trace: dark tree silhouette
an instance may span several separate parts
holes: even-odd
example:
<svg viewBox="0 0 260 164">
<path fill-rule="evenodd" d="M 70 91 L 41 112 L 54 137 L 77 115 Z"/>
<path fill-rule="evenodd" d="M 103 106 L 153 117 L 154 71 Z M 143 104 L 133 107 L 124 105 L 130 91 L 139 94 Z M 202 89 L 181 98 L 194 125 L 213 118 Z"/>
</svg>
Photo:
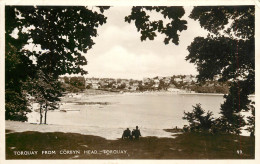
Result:
<svg viewBox="0 0 260 164">
<path fill-rule="evenodd" d="M 23 82 L 29 77 L 33 79 L 36 75 L 37 70 L 41 70 L 45 75 L 52 74 L 52 78 L 57 79 L 59 75 L 77 73 L 85 74 L 87 73 L 81 66 L 86 65 L 87 61 L 81 53 L 86 53 L 94 44 L 92 38 L 97 36 L 97 27 L 107 22 L 106 18 L 103 14 L 104 10 L 110 7 L 97 7 L 100 12 L 89 9 L 83 6 L 75 6 L 71 7 L 65 6 L 6 6 L 5 10 L 6 20 L 5 24 L 6 54 L 6 59 L 7 63 L 5 68 L 6 72 L 6 119 L 26 121 L 26 112 L 22 111 L 30 111 L 26 105 L 26 100 L 22 94 L 23 92 L 21 87 Z M 26 50 L 22 47 L 30 42 L 42 49 L 38 52 L 34 50 Z M 11 35 L 14 30 L 18 30 L 18 37 L 16 38 Z M 16 104 L 23 99 L 24 103 Z M 16 48 L 15 52 L 13 52 L 12 47 Z M 22 106 L 19 108 L 15 108 L 20 105 Z M 17 96 L 12 95 L 15 92 Z"/>
<path fill-rule="evenodd" d="M 27 59 L 19 54 L 16 47 L 10 43 L 6 43 L 5 65 L 5 72 L 6 70 L 5 78 L 6 82 L 5 83 L 5 117 L 6 119 L 23 121 L 27 121 L 27 119 L 26 114 L 31 111 L 28 107 L 29 106 L 28 102 L 26 98 L 26 94 L 22 89 L 23 81 L 27 80 L 26 79 L 26 76 L 31 74 L 32 73 L 30 69 L 29 70 L 26 68 L 31 67 L 32 63 Z"/>
<path fill-rule="evenodd" d="M 173 6 L 169 7 L 163 6 L 134 6 L 130 15 L 125 17 L 125 21 L 129 23 L 131 23 L 131 21 L 135 21 L 135 25 L 139 33 L 140 30 L 141 36 L 141 41 L 143 41 L 147 39 L 152 40 L 157 36 L 156 32 L 158 32 L 165 35 L 164 43 L 167 44 L 171 41 L 178 46 L 179 42 L 179 36 L 178 32 L 180 32 L 187 29 L 187 25 L 186 27 L 187 21 L 185 20 L 181 20 L 181 18 L 185 13 L 185 11 L 183 7 L 179 7 Z M 151 21 L 150 18 L 149 13 L 150 11 L 154 11 L 160 13 L 166 20 L 166 18 L 170 20 L 170 22 L 165 25 L 164 24 L 163 20 Z"/>
<path fill-rule="evenodd" d="M 209 130 L 212 126 L 213 122 L 214 123 L 212 115 L 213 115 L 212 112 L 208 111 L 207 113 L 202 109 L 201 104 L 196 104 L 196 106 L 193 106 L 193 108 L 192 112 L 185 112 L 184 110 L 184 115 L 183 119 L 188 120 L 189 124 L 190 122 L 190 127 L 191 131 L 201 131 L 201 130 L 205 131 Z"/>
<path fill-rule="evenodd" d="M 212 79 L 216 75 L 220 75 L 220 81 L 231 81 L 232 83 L 229 90 L 229 94 L 224 96 L 225 101 L 221 106 L 221 118 L 224 123 L 222 129 L 229 133 L 240 133 L 241 128 L 246 124 L 240 112 L 243 111 L 248 111 L 251 100 L 248 98 L 249 94 L 253 94 L 255 91 L 255 42 L 254 26 L 255 12 L 254 6 L 232 6 L 218 7 L 212 6 L 210 7 L 195 7 L 190 15 L 191 18 L 200 22 L 201 27 L 202 27 L 209 31 L 209 35 L 205 38 L 197 36 L 188 48 L 190 54 L 185 58 L 192 63 L 196 64 L 199 73 L 198 78 L 199 81 L 203 81 L 208 79 Z"/>
<path fill-rule="evenodd" d="M 36 73 L 36 77 L 32 79 L 28 79 L 24 86 L 25 86 L 27 91 L 33 98 L 32 102 L 35 102 L 39 104 L 40 108 L 39 107 L 40 119 L 40 124 L 42 124 L 43 123 L 42 119 L 43 117 L 42 113 L 44 112 L 44 124 L 48 123 L 47 122 L 47 114 L 48 110 L 53 110 L 58 109 L 59 105 L 57 102 L 60 101 L 61 93 L 62 89 L 61 88 L 61 84 L 57 79 L 53 78 L 53 74 L 45 74 L 40 70 Z"/>
<path fill-rule="evenodd" d="M 247 121 L 248 121 L 247 125 L 248 125 L 247 129 L 250 133 L 250 136 L 255 136 L 255 107 L 253 102 L 250 106 L 252 115 L 247 117 Z"/>
<path fill-rule="evenodd" d="M 255 16 L 255 10 L 254 6 L 212 6 L 208 7 L 204 6 L 198 6 L 193 9 L 189 17 L 198 21 L 202 27 L 209 31 L 208 37 L 196 37 L 188 48 L 189 54 L 185 59 L 195 64 L 199 73 L 198 80 L 202 82 L 209 79 L 210 81 L 216 75 L 220 75 L 220 81 L 231 81 L 232 83 L 229 90 L 229 94 L 224 96 L 225 100 L 224 104 L 221 105 L 222 122 L 224 122 L 222 129 L 230 133 L 240 133 L 240 128 L 246 124 L 240 113 L 242 111 L 248 111 L 251 100 L 249 100 L 248 95 L 255 93 L 255 36 L 254 32 Z M 181 19 L 185 12 L 183 7 L 143 7 L 140 6 L 132 8 L 131 15 L 125 17 L 125 21 L 129 23 L 135 20 L 135 25 L 140 32 L 142 41 L 148 39 L 153 40 L 157 32 L 165 35 L 164 43 L 168 44 L 170 40 L 177 45 L 179 40 L 178 32 L 180 32 L 187 29 L 187 22 Z M 151 21 L 147 11 L 155 11 L 162 14 L 165 18 L 169 18 L 171 22 L 165 26 L 163 20 Z"/>
</svg>

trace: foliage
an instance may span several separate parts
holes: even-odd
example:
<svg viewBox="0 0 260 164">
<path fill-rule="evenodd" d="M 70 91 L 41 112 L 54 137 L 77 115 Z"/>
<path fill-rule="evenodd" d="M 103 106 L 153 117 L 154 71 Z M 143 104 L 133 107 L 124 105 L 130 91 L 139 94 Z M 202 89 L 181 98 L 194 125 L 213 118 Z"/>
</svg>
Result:
<svg viewBox="0 0 260 164">
<path fill-rule="evenodd" d="M 221 30 L 225 29 L 225 33 L 229 35 L 229 36 L 233 35 L 246 39 L 254 38 L 254 23 L 255 7 L 253 6 L 198 6 L 193 9 L 191 14 L 190 15 L 191 18 L 195 20 L 199 20 L 200 25 L 207 30 L 215 34 L 219 35 L 221 34 Z M 228 28 L 224 26 L 228 25 Z"/>
<path fill-rule="evenodd" d="M 105 23 L 106 23 L 106 18 L 103 14 L 104 10 L 110 7 L 96 7 L 100 10 L 95 11 L 83 6 L 73 6 L 71 7 L 65 6 L 5 6 L 5 12 L 6 20 L 5 24 L 6 54 L 5 58 L 6 62 L 6 88 L 8 91 L 6 94 L 6 119 L 12 119 L 21 118 L 12 116 L 16 114 L 15 110 L 24 111 L 18 113 L 26 113 L 28 110 L 26 103 L 14 104 L 19 102 L 21 98 L 26 102 L 26 98 L 22 95 L 22 83 L 29 79 L 33 80 L 40 69 L 45 75 L 51 74 L 53 80 L 57 80 L 58 76 L 67 73 L 71 74 L 76 73 L 86 74 L 87 72 L 81 67 L 87 64 L 87 59 L 81 54 L 86 52 L 91 49 L 94 43 L 92 38 L 97 36 L 97 28 Z M 32 50 L 27 50 L 23 47 L 30 42 L 34 46 Z M 17 37 L 10 35 L 17 29 Z M 13 107 L 22 105 L 22 107 L 18 109 L 13 109 Z M 16 96 L 7 95 L 9 93 L 15 93 Z M 33 49 L 36 47 L 40 47 L 39 51 Z M 25 117 L 25 114 L 20 114 L 24 117 Z"/>
<path fill-rule="evenodd" d="M 38 53 L 34 52 L 25 52 L 29 56 L 34 56 L 37 62 L 37 67 L 42 69 L 43 72 L 51 72 L 55 75 L 59 75 L 67 73 L 79 73 L 83 74 L 87 73 L 80 66 L 88 64 L 85 58 L 81 53 L 82 52 L 86 53 L 94 44 L 92 37 L 97 37 L 97 27 L 102 24 L 106 23 L 106 18 L 102 13 L 108 7 L 99 7 L 101 13 L 87 9 L 87 7 L 81 6 L 75 6 L 71 7 L 65 6 L 58 7 L 44 6 L 8 6 L 8 11 L 15 11 L 15 14 L 10 16 L 9 13 L 6 13 L 8 20 L 16 20 L 13 26 L 7 24 L 6 28 L 11 32 L 14 28 L 18 28 L 20 34 L 26 36 L 26 43 L 31 39 L 33 44 L 41 47 L 42 51 Z M 23 32 L 23 28 L 27 28 L 27 32 Z M 18 15 L 23 18 L 19 20 Z M 20 40 L 20 35 L 17 39 Z"/>
<path fill-rule="evenodd" d="M 249 41 L 241 40 L 235 40 L 228 37 L 220 36 L 222 37 L 215 37 L 209 36 L 206 38 L 200 37 L 196 37 L 188 48 L 189 54 L 185 59 L 188 60 L 192 63 L 196 64 L 198 67 L 197 69 L 199 73 L 198 80 L 202 81 L 208 79 L 212 79 L 216 75 L 222 75 L 220 81 L 226 81 L 235 77 L 238 76 L 244 77 L 246 72 L 250 69 L 250 70 L 254 69 L 254 63 L 255 59 L 254 52 L 254 40 Z"/>
<path fill-rule="evenodd" d="M 183 119 L 187 120 L 190 124 L 190 127 L 191 131 L 199 131 L 204 130 L 202 131 L 209 130 L 211 128 L 214 122 L 212 116 L 213 115 L 212 112 L 208 111 L 206 114 L 205 111 L 201 108 L 201 104 L 196 104 L 196 106 L 193 106 L 193 108 L 192 112 L 185 112 L 184 110 L 184 115 Z"/>
<path fill-rule="evenodd" d="M 31 62 L 30 62 L 25 58 L 18 53 L 17 48 L 13 45 L 9 43 L 6 44 L 5 66 L 5 72 L 6 70 L 5 79 L 6 80 L 5 87 L 5 119 L 8 120 L 27 121 L 27 119 L 26 114 L 31 111 L 28 107 L 29 107 L 28 100 L 27 102 L 26 96 L 26 92 L 24 92 L 22 88 L 23 86 L 23 82 L 26 78 L 26 76 L 30 74 L 33 75 L 32 71 L 27 69 L 27 68 L 31 66 Z"/>
<path fill-rule="evenodd" d="M 200 85 L 194 84 L 196 85 L 184 86 L 184 87 L 196 92 L 197 93 L 218 93 L 227 94 L 229 90 L 227 85 L 217 86 L 212 86 Z"/>
<path fill-rule="evenodd" d="M 126 88 L 126 84 L 124 83 L 120 84 L 117 88 L 118 89 L 125 89 Z"/>
<path fill-rule="evenodd" d="M 92 84 L 88 84 L 86 87 L 86 89 L 91 89 L 92 88 Z"/>
<path fill-rule="evenodd" d="M 40 125 L 42 122 L 42 116 L 43 108 L 45 111 L 45 122 L 44 122 L 46 125 L 47 117 L 47 111 L 49 110 L 53 110 L 58 109 L 58 103 L 56 102 L 60 101 L 61 91 L 62 91 L 61 87 L 61 83 L 51 76 L 54 76 L 50 74 L 44 74 L 40 69 L 37 73 L 36 77 L 33 79 L 29 79 L 27 83 L 26 84 L 26 90 L 27 90 L 29 94 L 31 94 L 34 100 L 34 103 L 38 103 L 40 106 Z"/>
<path fill-rule="evenodd" d="M 76 93 L 77 92 L 83 91 L 86 88 L 90 89 L 88 88 L 92 87 L 90 85 L 86 85 L 86 82 L 84 77 L 82 76 L 76 76 L 70 77 L 64 76 L 63 79 L 64 79 L 64 83 L 62 83 L 62 87 L 64 90 L 64 91 Z"/>
<path fill-rule="evenodd" d="M 208 7 L 195 7 L 192 11 L 190 15 L 191 18 L 200 22 L 201 27 L 209 31 L 208 37 L 196 37 L 188 48 L 189 54 L 185 59 L 197 65 L 197 69 L 199 73 L 198 78 L 199 81 L 204 81 L 208 79 L 212 79 L 215 75 L 221 75 L 220 81 L 233 81 L 229 90 L 229 94 L 224 96 L 225 101 L 221 106 L 222 122 L 226 132 L 235 133 L 240 133 L 240 129 L 246 124 L 240 112 L 243 111 L 249 111 L 248 106 L 251 102 L 248 97 L 249 94 L 253 94 L 255 91 L 255 54 L 254 25 L 255 11 L 254 6 L 230 6 L 232 7 L 224 6 L 212 6 Z"/>
<path fill-rule="evenodd" d="M 253 102 L 252 105 L 251 103 L 249 109 L 250 107 L 251 111 L 252 115 L 247 117 L 248 124 L 247 122 L 247 124 L 248 126 L 246 130 L 247 130 L 251 133 L 250 136 L 255 136 L 255 107 Z"/>
<path fill-rule="evenodd" d="M 135 25 L 137 29 L 138 33 L 140 30 L 141 36 L 141 41 L 143 41 L 147 39 L 152 40 L 157 36 L 156 32 L 160 33 L 165 35 L 164 43 L 167 44 L 171 41 L 178 46 L 179 42 L 179 35 L 178 33 L 183 31 L 187 29 L 187 25 L 186 27 L 187 21 L 185 20 L 181 20 L 181 18 L 185 13 L 185 11 L 183 7 L 176 7 L 170 6 L 172 7 L 158 6 L 134 6 L 130 15 L 125 17 L 125 21 L 129 23 L 131 23 L 131 21 L 135 21 Z M 165 25 L 164 26 L 164 22 L 161 20 L 155 21 L 151 21 L 148 13 L 153 11 L 157 11 L 155 12 L 160 13 L 166 20 L 166 18 L 170 20 L 170 22 Z"/>
<path fill-rule="evenodd" d="M 85 78 L 83 77 L 71 77 L 70 80 L 69 84 L 75 87 L 80 89 L 81 90 L 85 89 Z"/>
<path fill-rule="evenodd" d="M 160 80 L 159 83 L 158 89 L 161 90 L 167 90 L 167 89 L 169 86 L 170 85 L 166 83 L 162 80 Z"/>
<path fill-rule="evenodd" d="M 7 120 L 11 120 L 24 121 L 22 122 L 27 121 L 27 119 L 26 114 L 32 111 L 28 108 L 29 105 L 26 99 L 26 97 L 25 93 L 12 91 L 13 90 L 6 89 L 5 92 L 5 102 L 6 100 L 5 107 L 5 119 Z"/>
</svg>

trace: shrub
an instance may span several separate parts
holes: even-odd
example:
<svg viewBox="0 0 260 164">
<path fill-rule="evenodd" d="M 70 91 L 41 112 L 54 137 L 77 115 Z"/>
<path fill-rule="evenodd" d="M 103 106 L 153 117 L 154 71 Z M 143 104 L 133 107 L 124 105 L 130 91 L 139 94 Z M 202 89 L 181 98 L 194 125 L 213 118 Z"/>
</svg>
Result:
<svg viewBox="0 0 260 164">
<path fill-rule="evenodd" d="M 186 120 L 188 120 L 189 124 L 189 127 L 191 131 L 209 131 L 214 123 L 212 115 L 213 115 L 211 111 L 208 111 L 206 114 L 205 111 L 201 108 L 201 104 L 196 104 L 196 106 L 193 106 L 193 108 L 192 112 L 187 112 L 187 114 L 184 110 L 184 115 L 183 119 Z"/>
</svg>

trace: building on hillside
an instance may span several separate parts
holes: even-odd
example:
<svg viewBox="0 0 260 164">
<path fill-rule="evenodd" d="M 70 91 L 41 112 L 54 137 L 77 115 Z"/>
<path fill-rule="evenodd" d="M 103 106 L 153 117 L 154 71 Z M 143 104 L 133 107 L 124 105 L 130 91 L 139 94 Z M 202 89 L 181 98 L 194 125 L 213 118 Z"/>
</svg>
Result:
<svg viewBox="0 0 260 164">
<path fill-rule="evenodd" d="M 149 83 L 151 79 L 149 78 L 143 78 L 143 83 Z"/>
<path fill-rule="evenodd" d="M 154 89 L 158 89 L 159 87 L 159 83 L 155 83 L 153 86 Z"/>
<path fill-rule="evenodd" d="M 184 79 L 183 78 L 183 82 L 187 83 L 191 83 L 192 82 L 192 78 L 191 75 L 186 75 Z"/>
<path fill-rule="evenodd" d="M 180 78 L 174 78 L 174 81 L 178 83 L 182 82 L 183 80 Z"/>
<path fill-rule="evenodd" d="M 92 89 L 99 89 L 100 88 L 100 84 L 96 83 L 92 83 Z"/>
<path fill-rule="evenodd" d="M 139 83 L 138 82 L 134 82 L 133 85 L 134 87 L 138 87 L 139 85 Z"/>
<path fill-rule="evenodd" d="M 192 77 L 192 80 L 193 82 L 197 82 L 197 78 L 196 77 Z"/>
<path fill-rule="evenodd" d="M 168 87 L 167 91 L 173 92 L 174 91 L 177 89 L 175 85 L 174 84 L 170 84 Z"/>
<path fill-rule="evenodd" d="M 102 80 L 99 81 L 100 86 L 105 86 L 106 84 L 106 82 Z"/>
<path fill-rule="evenodd" d="M 112 88 L 118 88 L 120 85 L 121 84 L 113 83 L 112 86 Z"/>
<path fill-rule="evenodd" d="M 154 79 L 154 83 L 157 84 L 161 83 L 160 82 L 160 80 L 158 79 Z"/>
<path fill-rule="evenodd" d="M 163 79 L 164 83 L 169 84 L 170 84 L 171 80 L 171 77 L 166 77 Z"/>
<path fill-rule="evenodd" d="M 130 89 L 128 90 L 133 91 L 135 91 L 139 88 L 136 86 L 130 86 Z"/>
</svg>

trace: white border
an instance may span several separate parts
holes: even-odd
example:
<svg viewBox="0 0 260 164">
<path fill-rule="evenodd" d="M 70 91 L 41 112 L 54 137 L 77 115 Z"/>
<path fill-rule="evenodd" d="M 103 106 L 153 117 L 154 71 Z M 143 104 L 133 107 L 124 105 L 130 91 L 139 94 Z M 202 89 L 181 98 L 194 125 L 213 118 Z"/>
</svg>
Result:
<svg viewBox="0 0 260 164">
<path fill-rule="evenodd" d="M 66 5 L 71 6 L 82 5 L 86 5 L 123 6 L 141 6 L 145 5 L 162 6 L 169 6 L 173 5 L 178 6 L 204 6 L 227 5 L 255 5 L 256 13 L 255 19 L 256 27 L 256 31 L 255 35 L 256 41 L 255 43 L 256 47 L 255 58 L 256 56 L 256 98 L 255 96 L 256 104 L 256 140 L 255 144 L 256 148 L 255 156 L 255 160 L 87 160 L 87 162 L 96 163 L 104 163 L 108 164 L 123 163 L 142 162 L 143 164 L 148 163 L 195 163 L 193 162 L 205 164 L 206 163 L 234 163 L 238 164 L 249 163 L 260 163 L 260 154 L 259 149 L 260 144 L 258 139 L 260 135 L 259 126 L 260 122 L 259 101 L 259 94 L 260 92 L 259 87 L 260 81 L 259 77 L 260 73 L 259 71 L 260 67 L 260 40 L 259 42 L 260 34 L 260 0 L 65 0 L 0 0 L 0 103 L 0 164 L 9 163 L 20 163 L 47 163 L 65 164 L 76 163 L 86 163 L 86 160 L 5 160 L 5 122 L 4 117 L 5 113 L 4 108 L 5 107 L 4 90 L 5 83 L 4 78 L 5 68 L 4 63 L 5 59 L 4 54 L 4 44 L 5 46 L 4 37 L 4 6 L 7 5 Z"/>
</svg>

